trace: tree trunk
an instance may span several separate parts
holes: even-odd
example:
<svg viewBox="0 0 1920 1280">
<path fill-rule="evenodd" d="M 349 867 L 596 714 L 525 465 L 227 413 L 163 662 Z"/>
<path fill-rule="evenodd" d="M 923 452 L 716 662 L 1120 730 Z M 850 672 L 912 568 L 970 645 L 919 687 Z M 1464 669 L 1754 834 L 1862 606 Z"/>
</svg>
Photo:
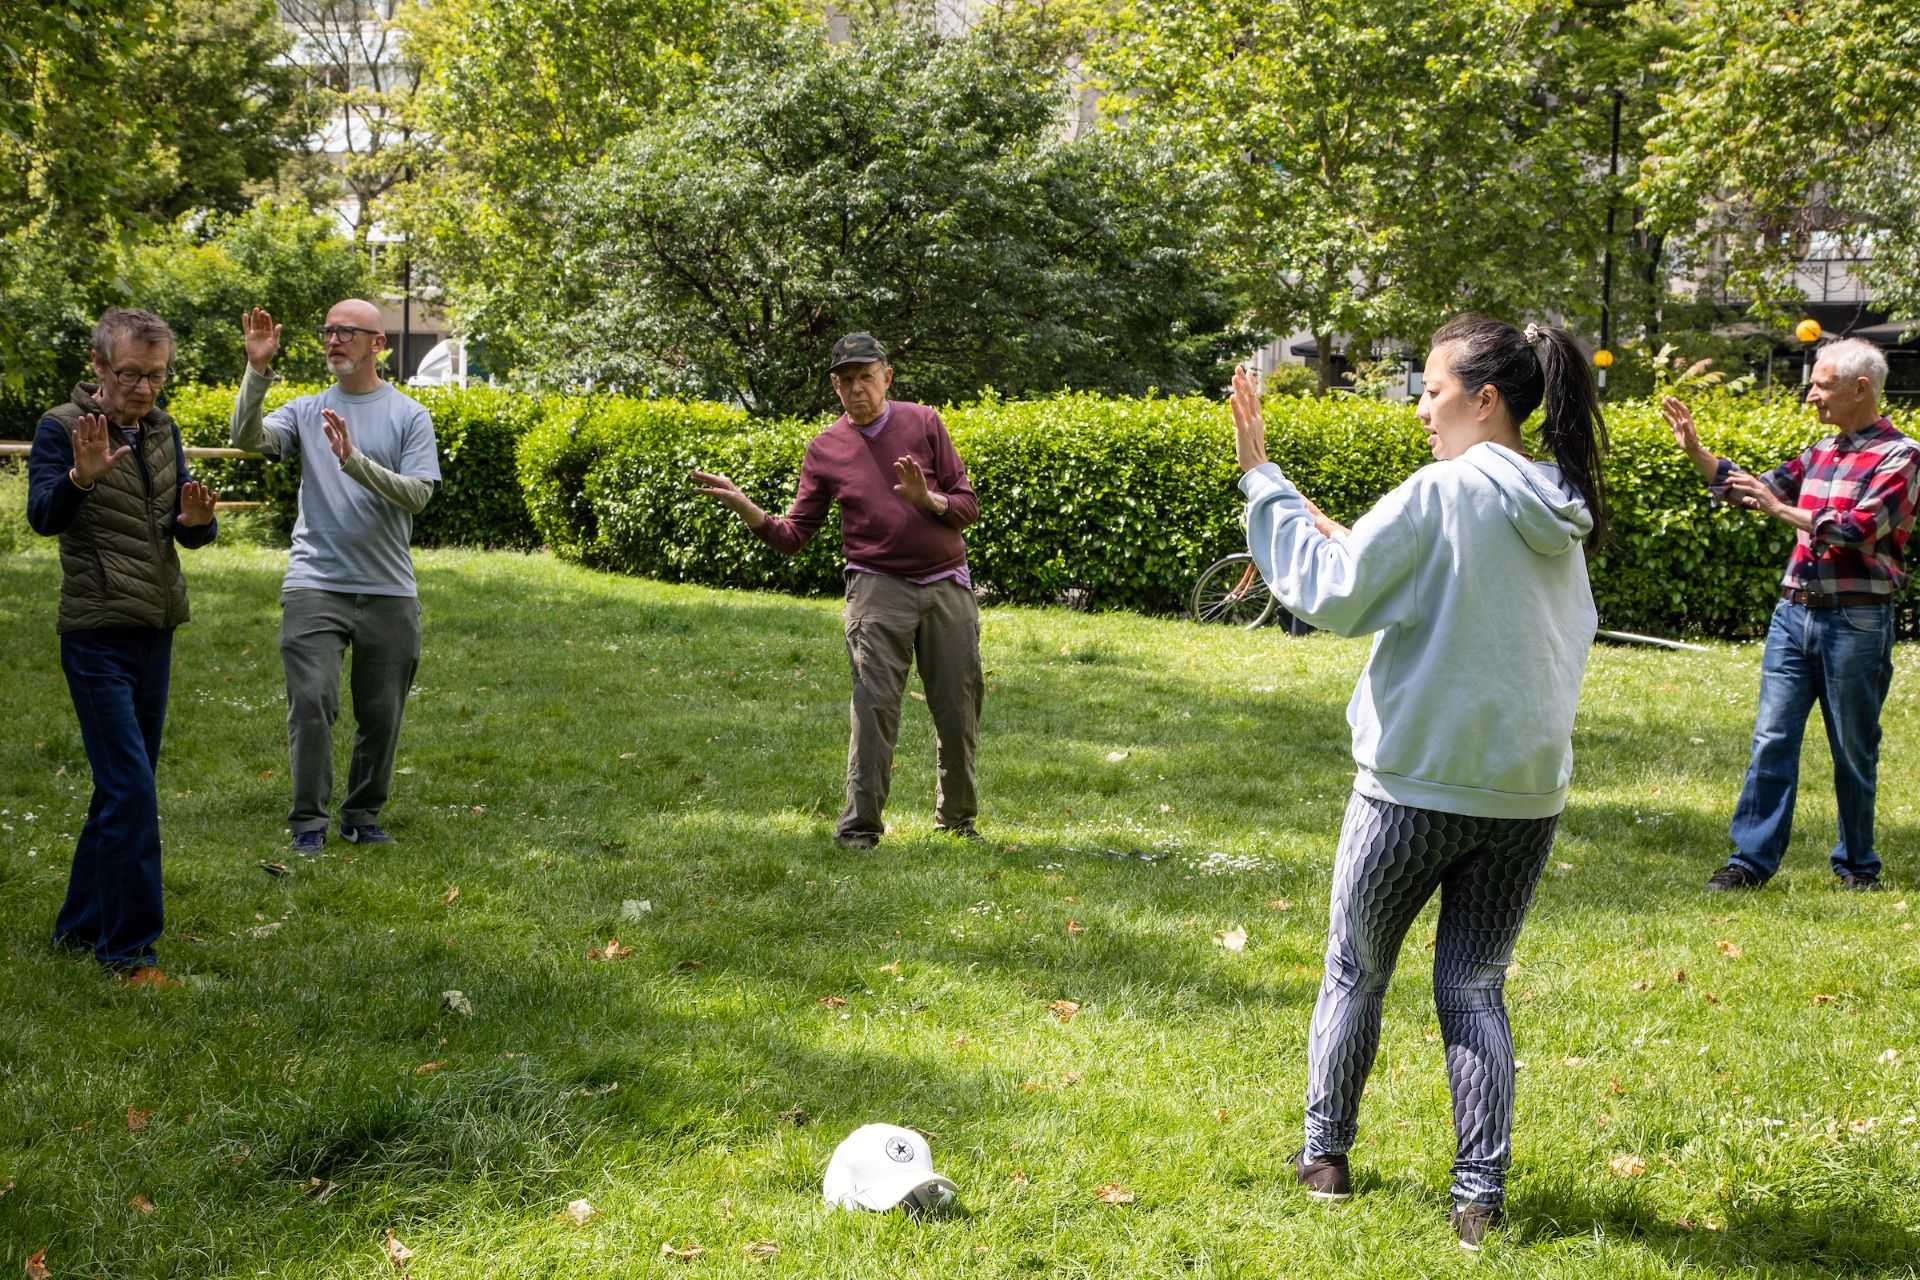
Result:
<svg viewBox="0 0 1920 1280">
<path fill-rule="evenodd" d="M 1316 370 L 1318 377 L 1320 395 L 1326 396 L 1333 387 L 1333 368 L 1332 335 L 1328 333 L 1315 333 L 1316 355 Z"/>
</svg>

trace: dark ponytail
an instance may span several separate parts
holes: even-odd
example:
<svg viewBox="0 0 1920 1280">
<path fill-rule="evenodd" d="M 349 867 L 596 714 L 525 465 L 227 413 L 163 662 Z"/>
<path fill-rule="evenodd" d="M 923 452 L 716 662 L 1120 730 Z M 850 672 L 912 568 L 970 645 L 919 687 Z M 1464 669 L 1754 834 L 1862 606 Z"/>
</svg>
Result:
<svg viewBox="0 0 1920 1280">
<path fill-rule="evenodd" d="M 1610 522 L 1602 464 L 1607 445 L 1606 432 L 1588 357 L 1572 334 L 1558 326 L 1528 325 L 1526 332 L 1485 317 L 1463 316 L 1444 325 L 1432 338 L 1432 348 L 1448 347 L 1448 367 L 1469 395 L 1490 384 L 1500 396 L 1516 428 L 1521 427 L 1544 402 L 1540 441 L 1551 452 L 1564 477 L 1585 502 L 1594 525 L 1585 543 L 1590 550 L 1603 544 Z"/>
</svg>

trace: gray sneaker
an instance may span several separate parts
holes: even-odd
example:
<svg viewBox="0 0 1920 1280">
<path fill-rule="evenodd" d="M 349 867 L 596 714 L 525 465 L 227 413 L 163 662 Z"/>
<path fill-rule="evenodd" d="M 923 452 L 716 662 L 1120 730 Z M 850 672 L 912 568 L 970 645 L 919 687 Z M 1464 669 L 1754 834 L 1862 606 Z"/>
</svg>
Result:
<svg viewBox="0 0 1920 1280">
<path fill-rule="evenodd" d="M 1706 881 L 1704 888 L 1709 891 L 1732 891 L 1760 887 L 1764 882 L 1764 878 L 1740 864 L 1729 861 Z"/>
<path fill-rule="evenodd" d="M 1479 1251 L 1489 1232 L 1505 1224 L 1503 1206 L 1497 1203 L 1491 1204 L 1472 1203 L 1453 1206 L 1451 1220 L 1455 1228 L 1460 1247 L 1471 1252 Z"/>
<path fill-rule="evenodd" d="M 1344 1201 L 1351 1197 L 1351 1179 L 1347 1156 L 1343 1153 L 1328 1155 L 1316 1160 L 1307 1161 L 1304 1147 L 1294 1154 L 1291 1161 L 1296 1179 L 1306 1190 L 1309 1198 L 1324 1201 Z"/>
</svg>

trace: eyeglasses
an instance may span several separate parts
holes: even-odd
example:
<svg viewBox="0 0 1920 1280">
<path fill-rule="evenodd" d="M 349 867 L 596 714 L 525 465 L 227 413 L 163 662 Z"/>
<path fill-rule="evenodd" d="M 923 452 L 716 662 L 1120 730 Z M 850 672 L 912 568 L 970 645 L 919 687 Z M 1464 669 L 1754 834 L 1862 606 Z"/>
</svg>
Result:
<svg viewBox="0 0 1920 1280">
<path fill-rule="evenodd" d="M 358 334 L 376 335 L 382 331 L 348 325 L 324 325 L 317 331 L 323 342 L 340 341 L 344 342 L 351 341 Z"/>
<path fill-rule="evenodd" d="M 112 373 L 117 384 L 124 390 L 134 390 L 144 381 L 155 391 L 161 389 L 169 377 L 175 372 L 171 369 L 155 372 L 127 369 L 114 369 Z"/>
</svg>

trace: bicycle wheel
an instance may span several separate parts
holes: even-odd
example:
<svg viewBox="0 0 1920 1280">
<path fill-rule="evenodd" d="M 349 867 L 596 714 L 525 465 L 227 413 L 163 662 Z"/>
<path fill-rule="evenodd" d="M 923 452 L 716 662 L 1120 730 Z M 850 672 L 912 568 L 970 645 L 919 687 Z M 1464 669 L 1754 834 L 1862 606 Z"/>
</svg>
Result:
<svg viewBox="0 0 1920 1280">
<path fill-rule="evenodd" d="M 1248 553 L 1237 553 L 1217 561 L 1202 573 L 1193 591 L 1191 615 L 1198 623 L 1225 624 L 1251 629 L 1264 625 L 1276 612 L 1276 603 Z"/>
</svg>

